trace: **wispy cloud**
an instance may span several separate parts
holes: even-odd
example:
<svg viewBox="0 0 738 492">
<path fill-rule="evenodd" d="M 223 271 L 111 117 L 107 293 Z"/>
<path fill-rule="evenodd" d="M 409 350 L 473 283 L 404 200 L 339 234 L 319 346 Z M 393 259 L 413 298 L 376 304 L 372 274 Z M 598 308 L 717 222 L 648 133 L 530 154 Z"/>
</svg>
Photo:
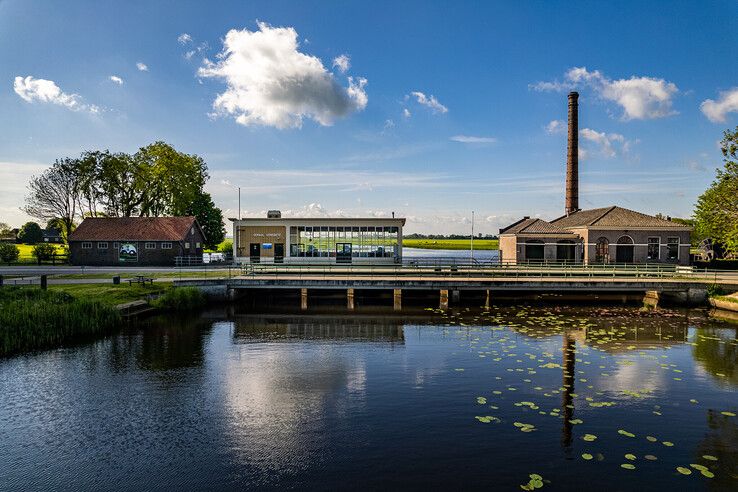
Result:
<svg viewBox="0 0 738 492">
<path fill-rule="evenodd" d="M 192 38 L 190 34 L 186 33 L 181 33 L 177 38 L 178 43 L 182 45 L 186 45 L 192 43 Z"/>
<path fill-rule="evenodd" d="M 434 95 L 427 96 L 422 92 L 414 91 L 410 93 L 415 98 L 418 103 L 431 109 L 433 113 L 439 113 L 443 114 L 448 112 L 448 108 L 439 102 Z"/>
<path fill-rule="evenodd" d="M 545 127 L 546 132 L 549 134 L 558 134 L 563 133 L 567 130 L 566 123 L 562 120 L 551 120 Z"/>
<path fill-rule="evenodd" d="M 99 113 L 99 107 L 85 102 L 81 96 L 77 94 L 71 94 L 63 92 L 57 84 L 53 80 L 39 79 L 30 76 L 22 77 L 17 75 L 14 80 L 14 90 L 18 96 L 27 102 L 32 103 L 48 103 L 64 107 L 73 111 L 83 111 L 95 114 Z"/>
<path fill-rule="evenodd" d="M 449 138 L 451 139 L 449 140 L 461 143 L 472 144 L 491 144 L 497 142 L 497 138 L 493 137 L 475 136 L 460 135 L 456 135 Z"/>
<path fill-rule="evenodd" d="M 123 83 L 123 79 L 120 77 L 115 75 L 111 75 L 110 77 L 109 75 L 109 80 L 118 85 L 122 85 Z"/>
<path fill-rule="evenodd" d="M 147 65 L 142 62 L 138 62 L 137 61 L 136 66 L 139 71 L 149 71 L 149 69 Z"/>
<path fill-rule="evenodd" d="M 350 66 L 350 58 L 347 54 L 342 54 L 335 58 L 334 58 L 332 66 L 339 69 L 340 72 L 344 74 L 349 70 Z"/>
<path fill-rule="evenodd" d="M 564 91 L 582 87 L 591 88 L 599 98 L 618 104 L 623 109 L 622 120 L 661 118 L 677 113 L 672 108 L 672 99 L 679 91 L 675 84 L 660 78 L 644 76 L 633 76 L 628 79 L 610 79 L 597 70 L 590 71 L 585 67 L 574 67 L 566 72 L 563 81 L 539 82 L 529 85 L 531 89 L 539 91 Z"/>
</svg>

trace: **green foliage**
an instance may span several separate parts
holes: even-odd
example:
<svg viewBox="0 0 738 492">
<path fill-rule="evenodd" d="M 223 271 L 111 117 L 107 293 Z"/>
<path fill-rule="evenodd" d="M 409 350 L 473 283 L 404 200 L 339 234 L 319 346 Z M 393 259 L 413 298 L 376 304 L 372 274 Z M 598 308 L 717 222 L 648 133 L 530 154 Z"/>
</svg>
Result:
<svg viewBox="0 0 738 492">
<path fill-rule="evenodd" d="M 44 261 L 48 261 L 52 259 L 56 253 L 56 248 L 53 244 L 45 243 L 40 243 L 35 245 L 33 249 L 32 254 L 39 262 Z"/>
<path fill-rule="evenodd" d="M 223 253 L 231 253 L 233 250 L 233 240 L 229 239 L 226 239 L 219 244 L 217 248 L 217 251 Z"/>
<path fill-rule="evenodd" d="M 161 309 L 174 310 L 191 310 L 200 308 L 204 306 L 206 301 L 204 296 L 201 291 L 193 287 L 178 287 L 180 288 L 171 289 L 167 291 L 161 296 L 153 302 L 153 305 Z"/>
<path fill-rule="evenodd" d="M 724 163 L 723 168 L 717 170 L 716 178 L 711 185 L 698 199 L 694 214 L 696 236 L 700 239 L 709 237 L 723 245 L 727 252 L 738 253 L 738 126 L 734 132 L 726 130 L 721 145 Z"/>
<path fill-rule="evenodd" d="M 225 236 L 225 228 L 224 228 L 222 211 L 216 207 L 209 193 L 200 193 L 195 199 L 184 211 L 184 215 L 191 215 L 195 216 L 205 235 L 205 246 L 212 249 L 224 240 Z"/>
<path fill-rule="evenodd" d="M 707 293 L 709 297 L 723 296 L 724 292 L 723 288 L 718 284 L 712 284 L 707 286 Z"/>
<path fill-rule="evenodd" d="M 79 337 L 103 333 L 113 329 L 120 323 L 120 317 L 117 311 L 98 302 L 78 299 L 62 292 L 44 291 L 33 288 L 2 288 L 0 292 L 0 357 L 14 353 L 56 346 Z"/>
<path fill-rule="evenodd" d="M 35 244 L 39 243 L 43 241 L 43 232 L 39 224 L 35 222 L 28 222 L 22 226 L 18 234 L 18 242 L 26 244 Z"/>
<path fill-rule="evenodd" d="M 18 247 L 14 244 L 1 242 L 0 245 L 0 261 L 9 264 L 17 260 L 20 252 Z"/>
<path fill-rule="evenodd" d="M 8 234 L 11 232 L 11 228 L 8 224 L 4 222 L 0 222 L 0 235 L 3 235 Z"/>
</svg>

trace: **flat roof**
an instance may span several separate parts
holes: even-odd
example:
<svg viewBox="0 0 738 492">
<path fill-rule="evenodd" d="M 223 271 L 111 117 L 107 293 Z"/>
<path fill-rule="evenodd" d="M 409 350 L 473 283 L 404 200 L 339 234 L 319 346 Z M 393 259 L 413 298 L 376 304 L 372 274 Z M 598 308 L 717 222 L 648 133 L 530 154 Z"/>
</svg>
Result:
<svg viewBox="0 0 738 492">
<path fill-rule="evenodd" d="M 280 222 L 303 223 L 335 223 L 340 222 L 347 223 L 357 223 L 386 222 L 404 225 L 406 221 L 406 218 L 384 218 L 362 217 L 357 218 L 347 217 L 325 218 L 327 217 L 315 218 L 277 218 L 255 217 L 245 217 L 240 219 L 236 218 L 229 218 L 230 221 L 235 222 Z"/>
</svg>

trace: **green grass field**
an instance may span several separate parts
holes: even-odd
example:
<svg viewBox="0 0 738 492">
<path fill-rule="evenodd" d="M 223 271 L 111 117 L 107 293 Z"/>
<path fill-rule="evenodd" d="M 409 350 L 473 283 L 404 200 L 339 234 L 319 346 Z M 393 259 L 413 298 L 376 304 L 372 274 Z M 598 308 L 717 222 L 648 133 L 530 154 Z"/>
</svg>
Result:
<svg viewBox="0 0 738 492">
<path fill-rule="evenodd" d="M 32 253 L 33 251 L 34 245 L 26 244 L 16 244 L 19 250 L 19 255 L 18 262 L 35 262 L 36 260 Z M 60 244 L 53 244 L 56 248 L 57 254 L 64 254 L 67 252 L 65 246 Z"/>
<path fill-rule="evenodd" d="M 108 284 L 81 284 L 49 285 L 48 290 L 53 291 L 64 292 L 73 296 L 79 299 L 85 299 L 97 301 L 109 306 L 113 306 L 124 303 L 144 299 L 151 294 L 160 294 L 172 288 L 172 283 L 156 283 L 153 285 L 128 285 L 128 283 L 118 285 Z"/>
<path fill-rule="evenodd" d="M 470 250 L 470 240 L 466 239 L 461 240 L 451 239 L 403 239 L 403 247 L 426 249 L 439 249 L 462 250 Z M 495 250 L 499 249 L 499 241 L 488 239 L 474 239 L 474 250 Z"/>
</svg>

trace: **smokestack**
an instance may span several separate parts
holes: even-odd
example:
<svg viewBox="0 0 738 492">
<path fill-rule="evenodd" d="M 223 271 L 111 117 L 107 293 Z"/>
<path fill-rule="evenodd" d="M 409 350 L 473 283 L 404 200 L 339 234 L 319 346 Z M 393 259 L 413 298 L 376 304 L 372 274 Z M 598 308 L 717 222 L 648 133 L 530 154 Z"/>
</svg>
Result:
<svg viewBox="0 0 738 492">
<path fill-rule="evenodd" d="M 570 92 L 568 96 L 568 130 L 567 153 L 566 192 L 566 201 L 565 206 L 566 216 L 579 210 L 578 183 L 578 100 L 579 94 L 576 92 Z"/>
</svg>

